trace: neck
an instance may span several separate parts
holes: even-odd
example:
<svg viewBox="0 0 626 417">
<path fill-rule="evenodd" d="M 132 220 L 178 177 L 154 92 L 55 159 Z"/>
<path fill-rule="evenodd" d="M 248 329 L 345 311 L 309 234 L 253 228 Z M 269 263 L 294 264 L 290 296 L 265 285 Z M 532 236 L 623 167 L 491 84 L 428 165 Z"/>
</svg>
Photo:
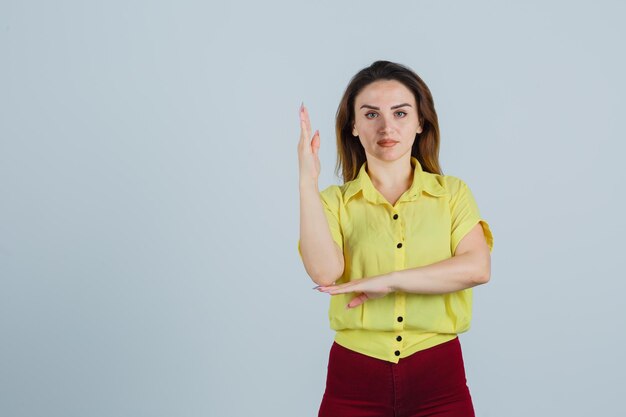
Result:
<svg viewBox="0 0 626 417">
<path fill-rule="evenodd" d="M 373 158 L 367 158 L 367 172 L 374 186 L 379 189 L 385 189 L 408 188 L 412 184 L 413 176 L 413 167 L 411 164 L 411 155 L 407 153 L 407 156 L 394 161 L 384 161 Z"/>
</svg>

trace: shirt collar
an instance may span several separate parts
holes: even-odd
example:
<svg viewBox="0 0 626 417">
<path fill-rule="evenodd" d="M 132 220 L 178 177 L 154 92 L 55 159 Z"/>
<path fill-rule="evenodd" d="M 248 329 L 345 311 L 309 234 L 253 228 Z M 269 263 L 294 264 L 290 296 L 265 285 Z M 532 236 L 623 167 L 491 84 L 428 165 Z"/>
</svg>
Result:
<svg viewBox="0 0 626 417">
<path fill-rule="evenodd" d="M 423 171 L 420 162 L 413 156 L 411 156 L 411 164 L 413 168 L 413 181 L 409 189 L 403 194 L 398 202 L 416 200 L 422 191 L 437 197 L 447 195 L 446 191 L 437 180 L 436 175 Z M 360 191 L 367 200 L 373 203 L 384 204 L 390 204 L 375 187 L 366 171 L 367 160 L 361 166 L 356 178 L 349 182 L 345 191 L 344 200 L 346 202 Z"/>
</svg>

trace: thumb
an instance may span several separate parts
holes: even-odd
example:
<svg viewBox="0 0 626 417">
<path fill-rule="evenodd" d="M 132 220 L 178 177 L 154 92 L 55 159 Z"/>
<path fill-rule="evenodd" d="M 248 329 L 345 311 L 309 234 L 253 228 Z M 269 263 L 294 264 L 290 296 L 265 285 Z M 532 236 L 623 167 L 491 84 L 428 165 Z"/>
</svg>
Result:
<svg viewBox="0 0 626 417">
<path fill-rule="evenodd" d="M 320 147 L 320 141 L 319 130 L 316 130 L 316 131 L 312 139 L 312 145 L 311 143 L 313 153 L 317 155 Z"/>
<path fill-rule="evenodd" d="M 358 296 L 354 298 L 346 305 L 346 309 L 355 307 L 364 303 L 368 298 L 367 294 L 363 293 Z"/>
</svg>

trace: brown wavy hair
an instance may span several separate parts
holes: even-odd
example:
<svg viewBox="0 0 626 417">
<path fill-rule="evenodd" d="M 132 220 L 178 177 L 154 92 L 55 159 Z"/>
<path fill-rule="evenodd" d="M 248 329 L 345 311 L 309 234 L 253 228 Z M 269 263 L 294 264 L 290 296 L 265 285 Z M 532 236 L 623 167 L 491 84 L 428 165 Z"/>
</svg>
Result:
<svg viewBox="0 0 626 417">
<path fill-rule="evenodd" d="M 417 134 L 410 154 L 418 159 L 424 171 L 437 174 L 442 174 L 438 158 L 440 138 L 438 120 L 430 90 L 421 78 L 411 69 L 403 65 L 389 61 L 379 60 L 359 71 L 350 81 L 339 104 L 336 115 L 337 159 L 335 170 L 336 175 L 341 169 L 344 182 L 352 181 L 356 176 L 361 166 L 366 160 L 365 150 L 359 141 L 351 134 L 355 116 L 354 106 L 355 98 L 363 88 L 377 80 L 395 80 L 400 82 L 413 92 L 417 106 L 419 121 L 423 129 L 421 133 Z"/>
</svg>

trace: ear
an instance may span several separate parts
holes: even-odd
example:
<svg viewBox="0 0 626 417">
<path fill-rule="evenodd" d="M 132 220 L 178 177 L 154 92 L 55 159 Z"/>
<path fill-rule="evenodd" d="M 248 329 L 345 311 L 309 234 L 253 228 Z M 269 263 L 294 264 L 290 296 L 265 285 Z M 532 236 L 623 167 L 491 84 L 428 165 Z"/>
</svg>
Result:
<svg viewBox="0 0 626 417">
<path fill-rule="evenodd" d="M 354 125 L 352 132 L 352 134 L 354 137 L 358 137 L 358 131 L 357 133 L 356 128 Z"/>
<path fill-rule="evenodd" d="M 418 121 L 418 125 L 416 133 L 418 134 L 422 133 L 423 129 L 422 125 L 422 121 Z"/>
</svg>

